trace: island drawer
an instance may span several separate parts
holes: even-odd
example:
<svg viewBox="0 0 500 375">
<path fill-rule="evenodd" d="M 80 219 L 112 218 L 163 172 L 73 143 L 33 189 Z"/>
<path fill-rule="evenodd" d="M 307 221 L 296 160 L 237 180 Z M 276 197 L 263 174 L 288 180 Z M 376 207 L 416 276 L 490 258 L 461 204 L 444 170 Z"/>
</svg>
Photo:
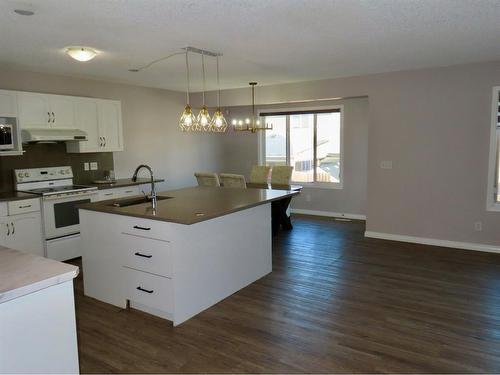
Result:
<svg viewBox="0 0 500 375">
<path fill-rule="evenodd" d="M 121 233 L 126 234 L 138 236 L 147 238 L 167 241 L 171 240 L 172 235 L 170 230 L 167 228 L 172 224 L 160 221 L 143 219 L 139 218 L 127 217 L 124 216 L 120 224 L 120 229 Z"/>
<path fill-rule="evenodd" d="M 172 244 L 166 241 L 152 239 L 131 235 L 123 234 L 123 241 L 125 252 L 123 260 L 125 266 L 139 270 L 167 277 L 172 277 L 173 262 L 172 257 Z"/>
<path fill-rule="evenodd" d="M 127 299 L 143 305 L 151 307 L 166 312 L 173 313 L 173 289 L 172 280 L 168 278 L 126 268 L 123 268 L 125 275 L 125 280 L 127 291 Z"/>
</svg>

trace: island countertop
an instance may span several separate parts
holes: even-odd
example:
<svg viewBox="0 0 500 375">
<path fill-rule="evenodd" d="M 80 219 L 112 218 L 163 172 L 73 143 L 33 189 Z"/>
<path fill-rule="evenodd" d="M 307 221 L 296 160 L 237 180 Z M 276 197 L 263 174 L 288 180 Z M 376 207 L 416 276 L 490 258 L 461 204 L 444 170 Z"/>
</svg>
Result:
<svg viewBox="0 0 500 375">
<path fill-rule="evenodd" d="M 79 267 L 35 255 L 7 248 L 0 246 L 0 304 L 8 301 L 40 290 L 55 285 L 68 281 L 74 278 L 79 274 Z"/>
<path fill-rule="evenodd" d="M 81 209 L 162 221 L 188 225 L 215 218 L 246 209 L 299 194 L 299 191 L 285 190 L 259 189 L 225 188 L 212 187 L 194 187 L 158 193 L 158 197 L 166 197 L 170 199 L 158 200 L 156 212 L 152 212 L 151 203 L 143 203 L 125 207 L 114 207 L 113 203 L 121 200 L 110 200 L 84 204 L 78 207 Z"/>
</svg>

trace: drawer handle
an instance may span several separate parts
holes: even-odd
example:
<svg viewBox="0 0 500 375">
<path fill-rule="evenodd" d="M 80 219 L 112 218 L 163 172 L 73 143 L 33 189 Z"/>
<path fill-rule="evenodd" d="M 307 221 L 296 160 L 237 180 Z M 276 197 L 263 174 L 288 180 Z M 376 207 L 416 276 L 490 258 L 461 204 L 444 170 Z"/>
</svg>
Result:
<svg viewBox="0 0 500 375">
<path fill-rule="evenodd" d="M 151 294 L 155 291 L 153 290 L 149 290 L 145 289 L 140 286 L 139 287 L 138 285 L 137 290 L 143 291 L 141 292 L 147 292 L 145 293 Z"/>
<path fill-rule="evenodd" d="M 138 226 L 135 226 L 132 228 L 136 229 L 148 231 L 152 229 L 150 228 Z"/>
<path fill-rule="evenodd" d="M 104 195 L 106 196 L 110 196 L 114 194 L 112 193 L 106 193 Z"/>
<path fill-rule="evenodd" d="M 129 191 L 125 191 L 125 193 L 132 193 L 135 191 L 131 190 L 127 190 Z"/>
<path fill-rule="evenodd" d="M 26 205 L 22 206 L 18 206 L 18 208 L 22 209 L 26 208 L 30 208 L 32 206 L 30 205 Z"/>
<path fill-rule="evenodd" d="M 139 253 L 141 252 L 136 252 L 135 255 L 141 257 L 148 258 L 152 258 L 152 255 L 147 255 Z"/>
</svg>

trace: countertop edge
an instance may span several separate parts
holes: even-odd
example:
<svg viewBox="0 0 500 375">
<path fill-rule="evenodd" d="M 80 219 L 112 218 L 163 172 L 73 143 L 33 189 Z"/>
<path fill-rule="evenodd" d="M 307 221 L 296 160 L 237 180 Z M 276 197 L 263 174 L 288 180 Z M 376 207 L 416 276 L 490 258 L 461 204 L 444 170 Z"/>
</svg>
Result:
<svg viewBox="0 0 500 375">
<path fill-rule="evenodd" d="M 151 180 L 141 178 L 134 182 L 135 181 L 126 181 L 131 179 L 116 179 L 117 183 L 105 184 L 92 183 L 82 184 L 85 185 L 95 187 L 99 190 L 104 190 L 121 188 L 133 186 L 149 184 Z M 160 183 L 166 181 L 163 179 L 155 179 L 154 182 L 156 183 Z"/>
<path fill-rule="evenodd" d="M 53 286 L 58 285 L 71 280 L 77 277 L 79 273 L 79 269 L 75 265 L 75 269 L 49 278 L 10 290 L 4 292 L 0 292 L 0 304 L 25 296 L 39 291 Z"/>
</svg>

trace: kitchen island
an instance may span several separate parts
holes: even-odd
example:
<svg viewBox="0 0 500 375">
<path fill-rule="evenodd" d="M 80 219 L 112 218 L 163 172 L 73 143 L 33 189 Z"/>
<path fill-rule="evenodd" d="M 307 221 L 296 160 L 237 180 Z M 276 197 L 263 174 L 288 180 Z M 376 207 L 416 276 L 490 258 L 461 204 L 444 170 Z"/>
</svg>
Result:
<svg viewBox="0 0 500 375">
<path fill-rule="evenodd" d="M 284 190 L 195 187 L 166 192 L 158 194 L 157 210 L 153 210 L 149 202 L 141 202 L 141 197 L 84 204 L 80 208 L 80 220 L 84 282 L 84 291 L 86 295 L 123 308 L 130 306 L 172 321 L 176 326 L 269 273 L 272 269 L 271 212 L 271 202 L 297 195 L 298 191 Z"/>
</svg>

